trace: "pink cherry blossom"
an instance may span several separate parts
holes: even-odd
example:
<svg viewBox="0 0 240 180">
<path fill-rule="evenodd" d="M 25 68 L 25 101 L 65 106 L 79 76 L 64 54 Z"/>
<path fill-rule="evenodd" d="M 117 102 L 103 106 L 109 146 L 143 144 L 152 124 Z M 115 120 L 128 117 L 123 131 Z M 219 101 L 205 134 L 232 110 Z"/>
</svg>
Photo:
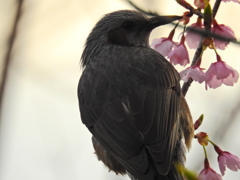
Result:
<svg viewBox="0 0 240 180">
<path fill-rule="evenodd" d="M 240 4 L 240 1 L 238 0 L 221 0 L 224 2 L 231 2 L 229 1 L 235 2 Z"/>
<path fill-rule="evenodd" d="M 176 46 L 175 47 L 173 51 L 170 51 L 172 52 L 168 55 L 168 59 L 169 58 L 171 63 L 175 65 L 178 64 L 183 65 L 181 66 L 185 66 L 188 62 L 189 64 L 189 57 L 188 52 L 184 43 L 185 39 L 184 35 L 182 35 L 181 42 Z"/>
<path fill-rule="evenodd" d="M 197 48 L 199 43 L 201 39 L 201 36 L 199 34 L 189 31 L 187 31 L 186 36 L 186 42 L 189 47 L 189 48 L 194 49 L 196 49 Z M 201 20 L 201 18 L 199 18 L 197 22 L 192 24 L 189 28 L 194 28 L 198 29 L 203 30 Z"/>
<path fill-rule="evenodd" d="M 200 173 L 198 177 L 201 180 L 222 180 L 222 176 L 214 171 L 210 166 L 207 158 L 205 158 L 204 164 L 204 168 Z"/>
<path fill-rule="evenodd" d="M 157 51 L 165 57 L 172 51 L 172 49 L 175 45 L 175 44 L 171 39 L 167 38 L 161 38 L 157 39 L 154 39 L 152 42 L 151 47 Z"/>
<path fill-rule="evenodd" d="M 199 66 L 195 65 L 195 66 L 188 67 L 188 68 L 180 72 L 181 79 L 185 82 L 187 82 L 189 77 L 190 77 L 195 81 L 199 81 L 197 82 L 202 83 L 205 79 L 205 75 L 201 68 Z"/>
<path fill-rule="evenodd" d="M 219 167 L 222 175 L 224 175 L 225 169 L 226 171 L 226 166 L 233 171 L 238 171 L 236 170 L 240 169 L 240 159 L 236 156 L 228 152 L 224 151 L 218 158 L 219 163 Z"/>
<path fill-rule="evenodd" d="M 176 43 L 172 41 L 173 36 L 174 36 L 175 31 L 175 27 L 170 33 L 168 37 L 166 38 L 162 38 L 154 39 L 152 42 L 151 47 L 155 50 L 161 54 L 165 57 L 171 52 L 173 48 L 176 44 Z"/>
<path fill-rule="evenodd" d="M 224 175 L 226 170 L 226 166 L 233 171 L 238 171 L 240 168 L 240 159 L 236 156 L 226 151 L 222 151 L 218 146 L 214 145 L 214 147 L 219 156 L 218 157 L 219 167 L 222 175 Z"/>
<path fill-rule="evenodd" d="M 205 74 L 206 88 L 207 90 L 207 85 L 211 88 L 215 89 L 223 84 L 230 86 L 232 86 L 238 81 L 239 75 L 237 71 L 231 67 L 227 65 L 224 61 L 223 62 L 218 54 L 217 57 L 218 61 L 214 63 L 212 63 L 208 70 L 207 70 Z"/>
<path fill-rule="evenodd" d="M 222 180 L 222 179 L 221 175 L 217 173 L 210 167 L 206 169 L 203 169 L 200 173 L 198 177 L 200 180 Z"/>
<path fill-rule="evenodd" d="M 205 9 L 206 6 L 209 2 L 209 0 L 194 0 L 194 5 L 199 8 L 201 9 Z"/>
<path fill-rule="evenodd" d="M 214 33 L 222 36 L 227 38 L 236 39 L 233 31 L 229 26 L 225 26 L 224 24 L 220 24 L 220 26 L 216 21 L 216 20 L 213 21 L 213 25 L 212 32 Z M 219 49 L 224 50 L 225 48 L 229 43 L 228 41 L 224 41 L 216 39 L 214 40 L 215 46 L 215 47 Z"/>
</svg>

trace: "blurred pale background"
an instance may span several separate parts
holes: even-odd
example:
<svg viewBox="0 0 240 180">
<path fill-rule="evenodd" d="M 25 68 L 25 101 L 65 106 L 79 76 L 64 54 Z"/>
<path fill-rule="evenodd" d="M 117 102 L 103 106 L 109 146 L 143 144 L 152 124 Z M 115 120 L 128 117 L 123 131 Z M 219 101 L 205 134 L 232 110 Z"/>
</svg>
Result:
<svg viewBox="0 0 240 180">
<path fill-rule="evenodd" d="M 91 135 L 81 122 L 79 114 L 77 96 L 77 85 L 81 72 L 79 63 L 85 40 L 94 25 L 102 15 L 112 11 L 132 8 L 123 0 L 50 0 L 24 0 L 22 14 L 17 31 L 17 35 L 13 49 L 11 62 L 3 104 L 1 119 L 0 180 L 80 180 L 87 179 L 91 180 L 128 179 L 128 177 L 116 176 L 112 173 L 108 173 L 107 169 L 95 157 L 91 143 Z M 222 86 L 215 90 L 205 90 L 204 84 L 193 83 L 187 96 L 194 120 L 203 113 L 205 117 L 204 122 L 199 131 L 207 131 L 211 139 L 223 149 L 240 156 L 240 143 L 239 138 L 240 118 L 239 111 L 240 103 L 239 82 L 233 87 Z M 7 43 L 12 27 L 16 11 L 16 0 L 0 0 L 0 7 L 0 62 L 1 66 L 7 49 Z M 240 15 L 240 5 L 235 3 L 222 3 L 217 16 L 218 21 L 232 27 L 235 32 L 237 38 L 240 38 L 240 25 L 237 19 Z M 169 1 L 137 0 L 135 1 L 139 6 L 164 14 L 176 14 L 180 15 L 186 10 L 176 4 L 174 0 Z M 203 149 L 194 140 L 192 149 L 188 155 L 187 167 L 198 172 L 203 168 Z M 222 59 L 237 70 L 240 71 L 239 51 L 240 47 L 231 43 L 225 51 L 219 51 Z M 172 27 L 170 24 L 157 29 L 152 33 L 151 38 L 156 37 L 167 36 Z M 203 67 L 208 68 L 211 62 L 216 61 L 213 51 L 208 50 L 203 59 Z M 208 149 L 211 166 L 219 173 L 216 157 L 213 148 L 209 145 Z M 233 180 L 240 180 L 240 172 L 234 172 L 227 170 L 224 179 Z M 194 51 L 190 51 L 190 56 L 193 56 Z M 182 31 L 178 30 L 176 41 L 178 34 Z M 193 0 L 188 1 L 193 4 Z"/>
</svg>

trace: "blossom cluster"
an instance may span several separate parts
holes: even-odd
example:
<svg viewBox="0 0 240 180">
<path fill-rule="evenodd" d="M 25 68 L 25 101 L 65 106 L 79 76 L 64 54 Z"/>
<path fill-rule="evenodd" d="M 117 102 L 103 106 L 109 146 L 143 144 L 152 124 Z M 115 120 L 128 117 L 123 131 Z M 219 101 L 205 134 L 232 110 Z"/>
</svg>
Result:
<svg viewBox="0 0 240 180">
<path fill-rule="evenodd" d="M 181 37 L 179 42 L 172 41 L 178 24 L 174 28 L 170 33 L 168 37 L 164 37 L 153 40 L 151 47 L 168 59 L 174 65 L 178 65 L 185 66 L 190 63 L 190 61 L 187 46 L 191 49 L 197 49 L 194 59 L 191 65 L 184 70 L 180 72 L 181 78 L 184 82 L 193 82 L 191 80 L 197 81 L 199 84 L 205 82 L 206 90 L 208 87 L 214 89 L 224 84 L 228 86 L 233 86 L 238 81 L 239 73 L 233 68 L 223 61 L 217 50 L 225 50 L 230 40 L 236 40 L 234 32 L 230 27 L 224 24 L 219 24 L 214 17 L 211 7 L 209 3 L 210 0 L 194 0 L 195 9 L 189 3 L 184 0 L 176 0 L 179 4 L 189 10 L 188 12 L 184 12 L 181 21 L 185 27 L 180 36 Z M 191 180 L 221 180 L 225 173 L 226 167 L 233 171 L 240 170 L 240 159 L 229 152 L 221 150 L 219 147 L 210 140 L 208 134 L 204 132 L 200 132 L 194 136 L 203 147 L 205 155 L 204 166 L 203 170 L 197 175 L 199 176 L 193 175 L 183 168 L 181 170 L 186 179 Z M 218 156 L 218 163 L 221 174 L 217 173 L 210 165 L 205 147 L 210 143 L 212 144 Z M 206 49 L 214 50 L 217 58 L 211 62 L 210 66 L 206 69 L 201 67 L 202 60 L 203 60 L 202 56 Z M 197 130 L 202 123 L 203 119 L 203 115 L 194 123 L 194 129 Z M 186 27 L 194 13 L 198 16 L 197 21 L 186 28 Z M 221 0 L 224 2 L 232 1 L 240 4 L 240 0 Z M 202 33 L 200 32 L 208 32 L 208 35 Z"/>
<path fill-rule="evenodd" d="M 217 52 L 217 49 L 224 50 L 230 42 L 228 41 L 209 37 L 202 39 L 201 35 L 190 30 L 193 29 L 204 31 L 204 24 L 202 21 L 202 17 L 198 17 L 197 22 L 190 25 L 188 29 L 181 34 L 181 38 L 180 42 L 174 42 L 173 39 L 176 27 L 171 31 L 168 37 L 164 37 L 153 40 L 151 47 L 170 60 L 169 61 L 174 65 L 178 65 L 185 66 L 190 63 L 188 51 L 185 44 L 191 49 L 197 49 L 199 45 L 203 47 L 203 50 L 201 56 L 191 66 L 180 72 L 181 78 L 184 82 L 188 82 L 189 78 L 200 83 L 206 82 L 205 83 L 206 90 L 208 87 L 214 89 L 224 84 L 228 86 L 233 86 L 237 82 L 239 77 L 239 73 L 234 69 L 227 64 L 220 56 Z M 212 19 L 211 24 L 211 32 L 220 36 L 230 39 L 236 39 L 234 32 L 230 27 L 223 24 L 218 24 L 217 19 Z M 214 50 L 216 54 L 216 62 L 211 63 L 210 67 L 205 71 L 205 69 L 200 67 L 202 59 L 202 54 L 207 47 Z M 195 0 L 194 3 L 199 9 L 204 9 L 208 4 L 210 0 Z M 185 12 L 182 20 L 183 24 L 187 24 L 192 15 L 190 12 Z M 187 3 L 184 1 L 178 0 L 178 3 Z M 231 0 L 229 0 L 222 0 L 226 2 Z M 239 1 L 232 0 L 239 3 Z"/>
<path fill-rule="evenodd" d="M 236 156 L 232 154 L 229 152 L 221 150 L 218 146 L 211 141 L 210 141 L 208 136 L 207 133 L 203 132 L 202 132 L 195 134 L 195 137 L 202 146 L 207 146 L 209 141 L 214 147 L 214 148 L 218 155 L 218 162 L 221 175 L 219 174 L 211 168 L 208 159 L 206 155 L 204 163 L 204 168 L 199 174 L 198 178 L 201 180 L 207 180 L 211 179 L 218 180 L 222 180 L 222 176 L 224 176 L 226 169 L 227 166 L 231 171 L 236 171 L 240 169 L 240 159 Z"/>
<path fill-rule="evenodd" d="M 203 180 L 222 180 L 222 176 L 224 176 L 226 169 L 226 167 L 233 171 L 237 171 L 240 170 L 240 159 L 236 156 L 232 154 L 229 152 L 221 150 L 217 145 L 210 140 L 208 134 L 204 132 L 198 132 L 194 137 L 198 140 L 199 144 L 203 146 L 204 147 L 205 157 L 204 164 L 204 168 L 199 174 L 198 179 Z M 210 164 L 208 160 L 206 151 L 205 146 L 209 145 L 208 144 L 209 141 L 213 146 L 215 150 L 218 155 L 218 162 L 221 175 L 217 173 L 214 169 L 210 167 Z M 203 119 L 203 115 L 201 115 L 199 119 L 194 123 L 194 126 L 195 130 L 199 128 L 199 127 L 202 123 Z"/>
</svg>

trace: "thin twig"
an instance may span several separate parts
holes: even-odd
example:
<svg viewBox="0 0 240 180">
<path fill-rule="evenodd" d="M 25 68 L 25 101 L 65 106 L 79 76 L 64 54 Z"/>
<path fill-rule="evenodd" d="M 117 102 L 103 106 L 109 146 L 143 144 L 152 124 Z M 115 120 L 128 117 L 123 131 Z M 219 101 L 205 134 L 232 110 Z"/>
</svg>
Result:
<svg viewBox="0 0 240 180">
<path fill-rule="evenodd" d="M 216 0 L 216 1 L 213 8 L 212 13 L 213 13 L 213 17 L 214 19 L 216 15 L 220 6 L 222 0 Z"/>
<path fill-rule="evenodd" d="M 197 60 L 200 56 L 202 51 L 202 41 L 204 38 L 205 37 L 209 36 L 215 39 L 234 43 L 240 45 L 240 41 L 236 41 L 236 39 L 228 38 L 229 37 L 224 37 L 220 35 L 213 33 L 210 31 L 211 27 L 211 25 L 209 22 L 206 26 L 205 30 L 196 29 L 196 28 L 187 27 L 186 31 L 190 31 L 197 34 L 202 35 L 202 38 L 200 42 L 199 43 L 198 48 L 197 48 L 191 64 L 192 66 L 195 65 L 195 64 Z M 135 4 L 131 1 L 129 0 L 125 0 L 129 3 L 137 10 L 147 15 L 154 16 L 160 16 L 156 13 L 154 13 L 146 11 L 142 9 Z M 193 81 L 192 78 L 189 78 L 189 80 L 183 84 L 182 88 L 182 92 L 184 96 L 185 96 L 190 86 Z M 213 18 L 212 16 L 213 20 L 219 8 L 221 1 L 222 0 L 216 0 L 212 11 L 213 13 Z M 195 14 L 196 14 L 201 17 L 203 17 L 203 15 L 195 12 L 201 12 L 198 10 L 193 12 L 193 10 L 197 10 L 192 7 L 192 6 L 189 5 L 183 6 L 188 9 Z M 177 26 L 184 29 L 184 26 L 180 25 Z M 176 23 L 170 23 L 175 26 L 176 26 Z"/>
<path fill-rule="evenodd" d="M 8 47 L 5 58 L 3 66 L 3 72 L 1 81 L 0 92 L 0 116 L 1 114 L 3 104 L 3 100 L 4 92 L 7 80 L 8 72 L 10 65 L 11 61 L 12 51 L 15 39 L 16 39 L 17 31 L 18 26 L 21 15 L 21 13 L 23 2 L 25 0 L 18 0 L 17 3 L 17 9 L 16 16 L 14 22 L 12 31 L 9 38 Z"/>
<path fill-rule="evenodd" d="M 203 14 L 202 14 L 200 9 L 196 9 L 191 5 L 187 2 L 183 0 L 177 0 L 177 3 L 187 9 L 192 13 L 202 18 L 203 18 Z"/>
<path fill-rule="evenodd" d="M 209 31 L 199 29 L 188 27 L 187 26 L 186 31 L 190 31 L 197 34 L 206 36 L 210 36 L 214 38 L 215 39 L 221 40 L 224 41 L 231 42 L 237 44 L 239 44 L 240 46 L 240 41 L 236 41 L 236 39 L 234 39 L 226 37 L 213 33 Z M 159 14 L 157 13 L 149 12 L 142 9 L 135 4 L 131 1 L 129 0 L 125 0 L 132 6 L 137 10 L 147 15 L 152 16 L 159 16 Z M 214 5 L 215 11 L 217 11 L 219 6 Z M 178 27 L 180 28 L 184 28 L 185 26 L 179 24 Z M 174 22 L 170 23 L 171 24 L 174 26 L 176 26 L 177 23 L 172 23 Z M 222 0 L 217 0 L 216 4 L 217 3 L 218 4 L 217 2 Z M 216 15 L 216 14 L 217 13 L 213 14 Z"/>
<path fill-rule="evenodd" d="M 204 35 L 199 43 L 198 48 L 197 48 L 192 61 L 191 66 L 195 65 L 202 52 L 202 42 L 204 38 Z M 188 81 L 183 84 L 182 88 L 182 92 L 183 96 L 185 96 L 188 90 L 191 85 L 191 84 L 193 81 L 193 79 L 191 78 L 189 78 Z"/>
<path fill-rule="evenodd" d="M 159 16 L 156 12 L 152 12 L 146 11 L 142 9 L 135 4 L 131 1 L 129 0 L 125 0 L 132 6 L 134 6 L 132 7 L 139 11 L 147 15 L 152 16 Z"/>
<path fill-rule="evenodd" d="M 197 34 L 205 36 L 210 36 L 215 39 L 217 39 L 223 41 L 231 42 L 237 44 L 239 44 L 240 46 L 240 41 L 236 41 L 236 39 L 226 37 L 213 33 L 208 30 L 203 30 L 195 28 L 189 27 L 188 28 L 187 26 L 186 31 L 190 31 Z M 184 26 L 179 25 L 178 27 L 184 28 Z"/>
</svg>

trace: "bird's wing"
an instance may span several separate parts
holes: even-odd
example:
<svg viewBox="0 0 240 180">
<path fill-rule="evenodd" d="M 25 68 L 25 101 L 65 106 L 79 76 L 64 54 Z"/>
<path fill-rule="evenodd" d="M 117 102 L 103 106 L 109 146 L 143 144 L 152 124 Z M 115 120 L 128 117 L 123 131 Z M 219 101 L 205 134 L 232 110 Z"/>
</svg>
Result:
<svg viewBox="0 0 240 180">
<path fill-rule="evenodd" d="M 180 99 L 181 91 L 180 93 L 179 74 L 170 63 L 166 61 L 164 57 L 155 52 L 150 50 L 151 52 L 146 53 L 145 51 L 142 55 L 150 62 L 154 64 L 155 68 L 152 72 L 148 72 L 151 77 L 151 81 L 142 86 L 141 92 L 128 96 L 129 107 L 130 111 L 133 116 L 136 127 L 140 130 L 144 137 L 144 143 L 153 160 L 155 163 L 156 167 L 160 174 L 167 174 L 171 167 L 176 145 L 179 140 L 179 119 Z M 145 57 L 149 54 L 151 54 L 150 57 Z M 159 63 L 155 63 L 157 58 L 158 62 Z M 137 64 L 135 67 L 139 67 Z"/>
<path fill-rule="evenodd" d="M 133 95 L 129 97 L 129 106 L 134 119 L 134 123 L 144 136 L 144 144 L 152 158 L 159 173 L 165 175 L 169 172 L 172 164 L 172 159 L 174 155 L 176 144 L 180 137 L 178 137 L 179 131 L 179 122 L 178 118 L 179 106 L 179 94 L 175 88 L 172 88 L 154 91 L 143 90 L 142 96 L 139 96 L 139 94 Z M 135 98 L 140 98 L 137 100 L 141 103 L 136 103 Z"/>
<path fill-rule="evenodd" d="M 136 127 L 133 123 L 132 117 L 125 105 L 121 102 L 116 102 L 105 108 L 92 109 L 83 105 L 84 106 L 80 106 L 81 114 L 82 119 L 87 119 L 96 122 L 88 127 L 90 131 L 97 140 L 103 146 L 105 150 L 117 159 L 130 173 L 137 174 L 153 179 L 154 175 L 151 169 L 149 169 L 149 164 L 147 156 L 144 145 L 144 138 L 140 131 Z"/>
<path fill-rule="evenodd" d="M 154 51 L 147 48 L 137 52 L 140 56 L 124 58 L 126 62 L 130 63 L 131 72 L 119 66 L 112 75 L 114 80 L 106 83 L 102 82 L 106 77 L 100 73 L 94 76 L 91 68 L 87 70 L 80 80 L 78 94 L 82 121 L 83 121 L 97 140 L 102 144 L 106 151 L 115 156 L 126 168 L 129 172 L 134 174 L 140 179 L 153 179 L 153 171 L 150 167 L 149 156 L 154 161 L 157 169 L 163 175 L 167 174 L 170 168 L 174 151 L 176 144 L 179 125 L 178 124 L 179 99 L 180 95 L 179 76 L 175 69 L 160 55 Z M 95 98 L 101 105 L 94 106 L 92 102 Z M 128 48 L 133 54 L 136 48 L 132 49 Z M 99 80 L 103 84 L 102 87 L 98 84 Z M 127 64 L 122 63 L 124 67 Z M 104 101 L 98 99 L 106 99 Z M 113 89 L 108 87 L 114 87 Z M 116 91 L 114 94 L 112 91 Z"/>
</svg>

